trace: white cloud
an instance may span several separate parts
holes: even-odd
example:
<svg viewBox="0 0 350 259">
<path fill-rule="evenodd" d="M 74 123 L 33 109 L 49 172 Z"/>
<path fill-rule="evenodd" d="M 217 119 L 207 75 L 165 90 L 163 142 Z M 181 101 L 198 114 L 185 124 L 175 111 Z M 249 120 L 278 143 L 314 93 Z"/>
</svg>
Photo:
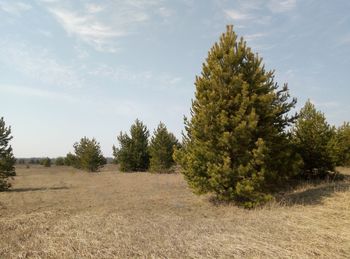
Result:
<svg viewBox="0 0 350 259">
<path fill-rule="evenodd" d="M 32 10 L 32 6 L 27 3 L 22 2 L 8 1 L 1 1 L 0 4 L 0 10 L 1 10 L 10 14 L 18 16 L 22 14 L 22 13 L 30 10 L 31 8 Z"/>
<path fill-rule="evenodd" d="M 1 40 L 0 43 L 0 62 L 5 64 L 11 67 L 15 70 L 27 76 L 27 77 L 35 79 L 45 84 L 73 87 L 80 87 L 82 84 L 82 79 L 78 77 L 75 71 L 75 66 L 64 64 L 56 59 L 47 49 L 43 48 L 30 47 L 23 42 L 19 43 L 14 40 L 10 41 Z"/>
<path fill-rule="evenodd" d="M 244 36 L 244 39 L 249 42 L 251 42 L 257 40 L 257 39 L 265 37 L 268 34 L 264 33 L 256 33 L 254 34 L 249 34 Z"/>
<path fill-rule="evenodd" d="M 151 19 L 154 14 L 165 18 L 171 15 L 171 10 L 163 6 L 161 0 L 131 0 L 129 1 L 121 1 L 109 2 L 107 9 L 105 5 L 97 4 L 86 4 L 81 8 L 74 8 L 70 5 L 64 4 L 68 2 L 60 2 L 45 4 L 50 12 L 69 35 L 73 36 L 100 51 L 109 52 L 116 52 L 119 48 L 117 43 L 117 39 L 135 32 L 139 26 L 143 26 Z"/>
<path fill-rule="evenodd" d="M 93 13 L 91 14 L 100 12 L 103 10 L 104 10 L 105 7 L 100 5 L 89 3 L 90 4 L 86 4 L 85 7 L 88 13 Z"/>
<path fill-rule="evenodd" d="M 121 36 L 126 33 L 120 30 L 116 30 L 100 22 L 92 16 L 88 15 L 81 15 L 64 9 L 52 8 L 50 10 L 68 33 L 71 35 L 75 35 L 87 43 L 93 45 L 96 49 L 101 50 L 107 50 L 111 52 L 115 52 L 115 48 L 114 48 L 108 44 L 109 39 L 116 37 Z"/>
<path fill-rule="evenodd" d="M 267 6 L 272 12 L 276 13 L 285 12 L 293 10 L 296 6 L 296 0 L 270 0 Z"/>
<path fill-rule="evenodd" d="M 230 19 L 239 21 L 243 20 L 250 20 L 254 18 L 249 14 L 243 12 L 243 11 L 238 10 L 234 10 L 230 9 L 232 10 L 226 10 L 225 12 L 227 17 L 232 18 Z"/>
</svg>

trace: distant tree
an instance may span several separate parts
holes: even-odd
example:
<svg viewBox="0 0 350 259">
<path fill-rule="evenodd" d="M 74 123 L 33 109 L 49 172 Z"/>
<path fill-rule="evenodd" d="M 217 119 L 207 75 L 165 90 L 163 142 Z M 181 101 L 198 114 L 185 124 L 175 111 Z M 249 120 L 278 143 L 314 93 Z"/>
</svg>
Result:
<svg viewBox="0 0 350 259">
<path fill-rule="evenodd" d="M 51 167 L 51 159 L 48 157 L 45 158 L 41 160 L 41 165 L 43 165 L 45 167 Z"/>
<path fill-rule="evenodd" d="M 174 165 L 173 155 L 175 147 L 179 147 L 179 143 L 175 136 L 167 130 L 165 124 L 161 122 L 158 126 L 153 135 L 151 139 L 149 147 L 150 159 L 150 170 L 154 172 L 164 173 L 169 172 L 170 168 Z"/>
<path fill-rule="evenodd" d="M 79 168 L 92 172 L 95 172 L 99 170 L 102 166 L 106 164 L 106 160 L 104 156 L 102 154 L 100 147 L 100 145 L 94 138 L 90 140 L 86 137 L 85 137 L 81 139 L 79 143 L 78 142 L 74 144 L 74 147 L 77 164 Z"/>
<path fill-rule="evenodd" d="M 3 117 L 1 117 L 0 120 L 0 191 L 4 191 L 10 188 L 11 184 L 8 182 L 9 178 L 10 178 L 16 175 L 15 171 L 15 167 L 14 167 L 16 160 L 13 155 L 13 151 L 11 146 L 9 144 L 10 140 L 14 137 L 11 136 L 11 127 L 6 127 Z"/>
<path fill-rule="evenodd" d="M 295 125 L 292 131 L 295 144 L 298 152 L 302 157 L 304 164 L 300 174 L 301 177 L 306 178 L 323 178 L 331 171 L 335 170 L 334 147 L 331 141 L 334 135 L 334 131 L 331 126 L 327 122 L 323 113 L 316 110 L 315 106 L 308 100 L 305 105 L 301 110 Z"/>
<path fill-rule="evenodd" d="M 21 164 L 22 165 L 26 163 L 25 159 L 16 159 L 17 164 Z"/>
<path fill-rule="evenodd" d="M 272 198 L 272 194 L 292 175 L 296 174 L 300 163 L 300 159 L 293 149 L 289 139 L 288 128 L 294 120 L 295 116 L 289 116 L 289 112 L 295 106 L 296 100 L 290 100 L 287 85 L 280 88 L 274 81 L 273 71 L 266 71 L 261 58 L 250 49 L 242 38 L 238 40 L 232 26 L 228 26 L 226 32 L 220 37 L 220 41 L 212 47 L 203 66 L 201 75 L 196 78 L 196 87 L 195 98 L 192 103 L 191 116 L 190 120 L 185 119 L 185 128 L 186 132 L 183 142 L 183 148 L 175 152 L 175 159 L 182 166 L 182 171 L 190 187 L 198 194 L 210 192 L 215 194 L 219 200 L 233 200 L 246 207 L 251 207 L 264 202 Z"/>
<path fill-rule="evenodd" d="M 79 167 L 78 158 L 73 154 L 69 152 L 64 159 L 64 165 L 69 166 L 70 166 L 78 168 Z"/>
<path fill-rule="evenodd" d="M 148 144 L 149 132 L 147 128 L 141 121 L 137 119 L 130 129 L 130 136 L 126 133 L 120 132 L 120 134 L 117 138 L 119 142 L 119 148 L 113 147 L 113 154 L 122 171 L 146 171 L 149 166 L 149 159 Z"/>
<path fill-rule="evenodd" d="M 57 157 L 55 160 L 55 165 L 58 166 L 62 166 L 66 163 L 65 162 L 63 157 Z"/>
</svg>

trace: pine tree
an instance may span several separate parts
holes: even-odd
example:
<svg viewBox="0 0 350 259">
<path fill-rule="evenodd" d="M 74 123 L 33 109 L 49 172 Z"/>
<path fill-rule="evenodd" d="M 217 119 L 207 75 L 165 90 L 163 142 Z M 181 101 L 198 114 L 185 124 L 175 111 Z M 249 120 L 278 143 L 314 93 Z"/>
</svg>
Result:
<svg viewBox="0 0 350 259">
<path fill-rule="evenodd" d="M 51 167 L 51 159 L 48 157 L 45 158 L 41 160 L 41 165 L 43 165 L 45 167 Z"/>
<path fill-rule="evenodd" d="M 100 147 L 100 145 L 94 138 L 90 140 L 86 137 L 85 137 L 81 139 L 79 143 L 77 142 L 74 144 L 75 156 L 73 163 L 76 167 L 86 170 L 90 172 L 95 172 L 99 170 L 102 166 L 106 164 L 106 160 L 102 154 Z"/>
<path fill-rule="evenodd" d="M 55 160 L 55 165 L 58 166 L 63 166 L 65 162 L 63 157 L 57 157 Z"/>
<path fill-rule="evenodd" d="M 13 155 L 13 151 L 11 146 L 9 146 L 9 141 L 13 138 L 11 135 L 11 127 L 6 127 L 3 117 L 1 117 L 0 120 L 0 191 L 8 190 L 11 186 L 12 185 L 8 182 L 9 178 L 10 178 L 16 175 L 15 171 L 15 167 L 14 167 L 16 160 Z"/>
<path fill-rule="evenodd" d="M 78 158 L 73 154 L 69 152 L 64 159 L 64 165 L 69 166 L 76 167 L 74 168 L 79 168 Z"/>
<path fill-rule="evenodd" d="M 119 165 L 121 171 L 146 171 L 149 166 L 149 159 L 148 144 L 149 132 L 147 128 L 141 121 L 137 119 L 130 129 L 130 136 L 126 133 L 120 132 L 120 134 L 117 138 L 119 142 L 119 148 L 113 147 L 113 152 L 115 159 Z"/>
<path fill-rule="evenodd" d="M 175 158 L 182 167 L 182 171 L 190 186 L 198 194 L 210 192 L 215 193 L 218 199 L 225 200 L 233 200 L 247 207 L 252 207 L 271 198 L 271 193 L 288 179 L 290 175 L 296 174 L 300 163 L 297 154 L 293 151 L 286 128 L 295 120 L 294 116 L 288 116 L 288 112 L 294 107 L 296 99 L 289 101 L 289 95 L 287 85 L 280 88 L 274 81 L 273 71 L 266 71 L 261 58 L 254 54 L 242 38 L 238 41 L 232 26 L 228 26 L 226 32 L 220 37 L 220 41 L 212 47 L 203 66 L 201 75 L 196 77 L 195 85 L 196 87 L 195 98 L 192 104 L 190 121 L 185 118 L 185 127 L 186 133 L 183 140 L 183 148 L 175 152 Z"/>
<path fill-rule="evenodd" d="M 305 105 L 301 110 L 299 116 L 293 129 L 293 133 L 294 141 L 298 151 L 302 158 L 304 164 L 300 176 L 304 178 L 315 178 L 324 177 L 331 171 L 335 170 L 334 152 L 333 149 L 335 145 L 331 142 L 335 131 L 332 128 L 327 122 L 323 113 L 316 110 L 315 106 L 308 100 Z"/>
<path fill-rule="evenodd" d="M 337 165 L 342 166 L 350 166 L 350 124 L 349 122 L 345 122 L 337 129 L 336 134 L 336 157 Z"/>
<path fill-rule="evenodd" d="M 151 139 L 149 148 L 150 158 L 150 171 L 154 172 L 165 173 L 170 172 L 171 167 L 175 164 L 173 159 L 174 147 L 179 147 L 179 143 L 174 135 L 168 131 L 164 123 L 161 122 L 158 126 L 153 135 Z"/>
</svg>

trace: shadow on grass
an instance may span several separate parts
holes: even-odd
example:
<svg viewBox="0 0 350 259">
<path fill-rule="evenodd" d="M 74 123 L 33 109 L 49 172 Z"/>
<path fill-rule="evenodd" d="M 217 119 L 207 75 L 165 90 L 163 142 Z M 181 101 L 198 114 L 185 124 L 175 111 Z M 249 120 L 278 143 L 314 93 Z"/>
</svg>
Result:
<svg viewBox="0 0 350 259">
<path fill-rule="evenodd" d="M 339 192 L 343 192 L 350 191 L 350 177 L 344 177 L 346 179 L 327 182 L 328 181 L 322 181 L 308 182 L 303 186 L 299 186 L 299 188 L 296 188 L 294 192 L 290 192 L 283 195 L 281 195 L 276 198 L 277 202 L 287 206 L 300 205 L 315 205 L 323 203 L 323 199 L 331 196 L 335 193 Z"/>
<path fill-rule="evenodd" d="M 39 191 L 56 190 L 66 190 L 70 188 L 63 186 L 61 187 L 48 187 L 32 188 L 15 188 L 8 190 L 11 192 L 24 192 Z"/>
<path fill-rule="evenodd" d="M 334 193 L 345 192 L 350 191 L 350 175 L 345 175 L 341 174 L 331 180 L 316 180 L 302 181 L 298 183 L 300 184 L 295 183 L 294 188 L 292 187 L 286 191 L 282 193 L 276 194 L 274 202 L 265 204 L 258 205 L 256 208 L 268 206 L 276 203 L 283 206 L 289 206 L 291 207 L 297 205 L 315 205 L 323 203 L 324 198 L 331 197 Z M 233 201 L 224 201 L 219 199 L 214 195 L 209 195 L 207 198 L 208 201 L 215 206 L 220 206 L 239 205 Z"/>
</svg>

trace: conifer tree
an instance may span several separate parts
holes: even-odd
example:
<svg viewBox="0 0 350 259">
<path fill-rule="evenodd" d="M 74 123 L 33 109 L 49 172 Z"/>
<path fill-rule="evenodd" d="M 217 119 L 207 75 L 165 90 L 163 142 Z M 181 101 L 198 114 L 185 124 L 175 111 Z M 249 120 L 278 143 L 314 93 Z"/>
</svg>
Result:
<svg viewBox="0 0 350 259">
<path fill-rule="evenodd" d="M 349 122 L 345 122 L 337 129 L 336 134 L 336 157 L 337 165 L 344 166 L 350 166 L 350 124 Z"/>
<path fill-rule="evenodd" d="M 150 171 L 155 172 L 163 173 L 170 172 L 170 169 L 175 163 L 173 159 L 174 147 L 178 147 L 179 144 L 175 136 L 167 130 L 165 124 L 161 122 L 158 126 L 153 135 L 151 139 L 149 148 L 150 158 Z"/>
<path fill-rule="evenodd" d="M 298 118 L 293 129 L 293 133 L 294 141 L 298 151 L 302 158 L 304 164 L 300 175 L 304 178 L 321 178 L 326 176 L 331 171 L 335 170 L 334 148 L 336 146 L 331 142 L 334 135 L 334 131 L 331 126 L 327 122 L 323 113 L 316 110 L 315 106 L 308 100 L 305 105 L 301 110 Z"/>
<path fill-rule="evenodd" d="M 94 138 L 90 140 L 86 137 L 85 137 L 81 139 L 79 143 L 77 141 L 74 145 L 75 154 L 76 158 L 76 161 L 74 161 L 75 165 L 82 169 L 86 170 L 90 172 L 95 172 L 99 170 L 102 166 L 106 164 L 106 159 L 102 154 L 100 147 L 100 145 Z"/>
<path fill-rule="evenodd" d="M 65 161 L 64 162 L 64 158 L 62 157 L 57 157 L 55 160 L 55 165 L 58 166 L 63 166 Z"/>
<path fill-rule="evenodd" d="M 51 159 L 48 157 L 45 158 L 41 160 L 41 165 L 43 165 L 45 167 L 51 167 Z"/>
<path fill-rule="evenodd" d="M 66 166 L 70 166 L 74 167 L 79 168 L 78 158 L 73 154 L 69 152 L 64 159 L 64 163 Z"/>
<path fill-rule="evenodd" d="M 8 182 L 9 178 L 10 178 L 16 175 L 15 171 L 15 167 L 14 167 L 16 160 L 13 155 L 12 147 L 9 145 L 9 141 L 13 138 L 11 135 L 11 127 L 6 127 L 3 117 L 1 117 L 0 120 L 0 191 L 2 191 L 6 190 L 11 187 L 11 184 Z"/>
<path fill-rule="evenodd" d="M 190 186 L 198 194 L 210 192 L 215 193 L 218 199 L 227 200 L 234 200 L 247 207 L 252 207 L 271 198 L 271 193 L 292 175 L 296 173 L 300 164 L 300 160 L 292 148 L 286 128 L 295 120 L 294 116 L 288 116 L 288 112 L 294 107 L 296 99 L 289 100 L 288 89 L 286 83 L 281 89 L 274 81 L 274 71 L 266 71 L 261 58 L 254 54 L 243 39 L 238 40 L 232 26 L 228 26 L 226 31 L 214 45 L 209 52 L 206 61 L 203 65 L 201 75 L 196 77 L 196 85 L 195 98 L 192 103 L 191 116 L 190 120 L 185 119 L 185 127 L 186 133 L 183 140 L 183 148 L 175 152 L 175 159 L 182 166 L 182 171 Z"/>
<path fill-rule="evenodd" d="M 121 171 L 146 171 L 149 166 L 149 159 L 148 144 L 149 132 L 147 128 L 140 120 L 136 119 L 135 123 L 131 126 L 130 131 L 130 136 L 126 133 L 120 132 L 120 134 L 117 138 L 119 142 L 119 148 L 113 147 L 113 152 L 115 159 L 119 165 Z"/>
</svg>

